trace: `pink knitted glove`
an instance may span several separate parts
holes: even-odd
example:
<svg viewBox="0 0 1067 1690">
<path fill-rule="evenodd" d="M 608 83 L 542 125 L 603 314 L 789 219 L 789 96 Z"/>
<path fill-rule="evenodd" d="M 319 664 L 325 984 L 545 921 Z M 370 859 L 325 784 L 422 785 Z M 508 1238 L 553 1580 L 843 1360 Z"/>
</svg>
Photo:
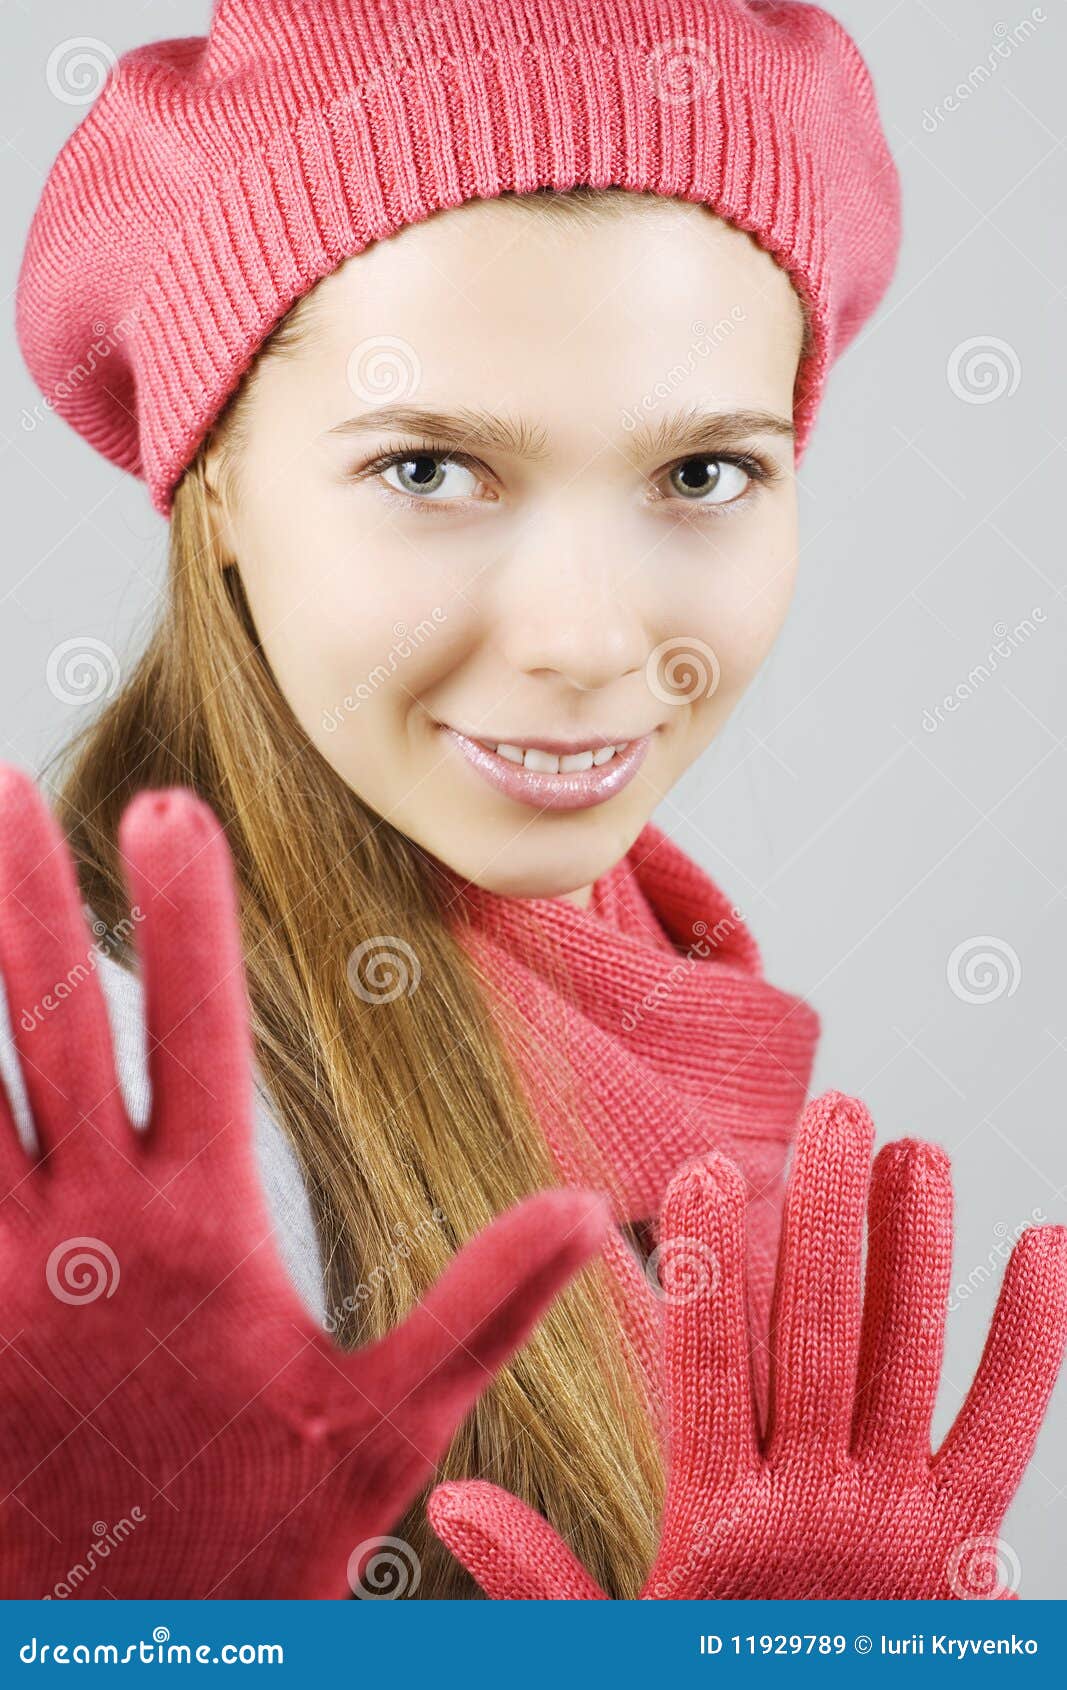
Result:
<svg viewBox="0 0 1067 1690">
<path fill-rule="evenodd" d="M 120 829 L 143 966 L 153 1111 L 146 1132 L 130 1126 L 115 1078 L 109 1023 L 66 844 L 30 779 L 0 765 L 0 965 L 40 1155 L 28 1156 L 0 1092 L 0 1597 L 342 1597 L 428 1477 L 460 1420 L 568 1278 L 601 1244 L 611 1225 L 604 1199 L 562 1190 L 527 1198 L 470 1242 L 410 1316 L 385 1338 L 357 1353 L 340 1350 L 306 1313 L 276 1252 L 258 1178 L 252 1135 L 251 1042 L 228 847 L 211 810 L 182 789 L 140 794 L 124 813 Z"/>
<path fill-rule="evenodd" d="M 1028 1462 L 1060 1362 L 1067 1332 L 1067 1227 L 1028 1228 L 1012 1253 L 977 1376 L 944 1444 L 930 1457 L 930 1422 L 938 1383 L 951 1264 L 951 1191 L 947 1156 L 933 1145 L 907 1139 L 884 1146 L 870 1171 L 873 1124 L 861 1101 L 832 1090 L 809 1103 L 801 1118 L 785 1208 L 773 1308 L 769 1428 L 761 1439 L 752 1400 L 744 1296 L 743 1182 L 733 1164 L 715 1152 L 675 1176 L 664 1204 L 665 1365 L 670 1461 L 661 1546 L 641 1594 L 646 1599 L 940 1598 L 1013 1595 L 997 1575 L 999 1525 Z M 427 1505 L 437 1533 L 493 1598 L 602 1598 L 604 1594 L 547 1522 L 520 1501 L 486 1482 L 439 1485 Z M 869 1186 L 868 1258 L 861 1324 L 860 1290 L 863 1213 Z"/>
</svg>

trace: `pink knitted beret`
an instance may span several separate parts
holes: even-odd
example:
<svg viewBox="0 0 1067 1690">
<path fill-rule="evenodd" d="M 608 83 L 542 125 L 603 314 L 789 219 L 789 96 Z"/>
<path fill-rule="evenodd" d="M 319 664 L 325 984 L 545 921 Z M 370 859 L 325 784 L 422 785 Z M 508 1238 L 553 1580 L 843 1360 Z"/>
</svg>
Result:
<svg viewBox="0 0 1067 1690">
<path fill-rule="evenodd" d="M 441 208 L 511 190 L 616 185 L 704 203 L 757 239 L 785 269 L 809 309 L 814 343 L 798 375 L 795 411 L 798 459 L 811 426 L 829 365 L 876 306 L 891 278 L 899 242 L 899 186 L 865 63 L 845 30 L 820 7 L 784 0 L 217 0 L 209 34 L 153 43 L 124 53 L 51 169 L 29 232 L 17 292 L 17 332 L 29 368 L 48 402 L 102 454 L 147 482 L 155 509 L 168 515 L 174 488 L 267 334 L 295 300 L 348 256 Z"/>
</svg>

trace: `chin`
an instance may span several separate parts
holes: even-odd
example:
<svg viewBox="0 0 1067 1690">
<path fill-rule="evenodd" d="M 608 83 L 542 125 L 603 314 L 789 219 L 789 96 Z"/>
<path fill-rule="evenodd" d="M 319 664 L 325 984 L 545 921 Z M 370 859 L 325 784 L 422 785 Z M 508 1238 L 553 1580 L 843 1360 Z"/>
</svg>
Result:
<svg viewBox="0 0 1067 1690">
<path fill-rule="evenodd" d="M 643 815 L 623 828 L 617 821 L 609 826 L 605 816 L 598 825 L 590 826 L 593 812 L 556 814 L 545 813 L 509 841 L 465 848 L 460 863 L 449 857 L 457 872 L 500 896 L 551 898 L 565 896 L 589 887 L 625 855 L 647 820 Z"/>
</svg>

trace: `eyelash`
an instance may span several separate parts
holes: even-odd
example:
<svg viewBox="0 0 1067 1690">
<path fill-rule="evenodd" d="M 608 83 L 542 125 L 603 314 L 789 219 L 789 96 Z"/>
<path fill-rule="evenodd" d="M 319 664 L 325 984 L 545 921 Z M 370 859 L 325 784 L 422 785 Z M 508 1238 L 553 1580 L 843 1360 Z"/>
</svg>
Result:
<svg viewBox="0 0 1067 1690">
<path fill-rule="evenodd" d="M 413 439 L 404 446 L 387 448 L 383 445 L 370 461 L 352 474 L 351 479 L 358 481 L 371 479 L 388 468 L 406 463 L 417 457 L 424 457 L 456 463 L 487 479 L 491 478 L 487 467 L 476 459 L 446 444 L 428 438 L 417 440 Z M 406 494 L 389 487 L 387 496 L 394 501 L 399 500 L 409 508 L 433 512 L 434 506 L 447 512 L 452 501 L 433 501 Z"/>
<path fill-rule="evenodd" d="M 734 465 L 742 469 L 750 478 L 751 486 L 733 500 L 701 507 L 697 502 L 660 494 L 659 499 L 692 508 L 699 517 L 709 512 L 716 517 L 731 514 L 749 499 L 754 488 L 773 484 L 780 479 L 781 472 L 771 460 L 759 454 L 706 451 L 688 453 L 665 467 L 663 475 L 668 476 L 683 464 L 700 459 Z M 410 462 L 416 456 L 455 463 L 491 480 L 491 474 L 483 463 L 450 445 L 427 438 L 411 441 L 399 447 L 382 445 L 372 459 L 349 475 L 350 480 L 362 482 L 381 474 L 387 468 Z M 452 507 L 453 501 L 424 499 L 389 488 L 388 495 L 392 500 L 400 500 L 409 508 L 425 512 L 442 511 L 446 514 Z"/>
<path fill-rule="evenodd" d="M 702 505 L 696 500 L 692 501 L 661 495 L 666 501 L 689 507 L 699 519 L 708 513 L 718 518 L 733 514 L 750 499 L 754 491 L 763 486 L 772 485 L 781 479 L 781 471 L 770 459 L 754 453 L 736 453 L 711 451 L 688 453 L 667 466 L 662 473 L 666 476 L 687 462 L 702 461 L 733 465 L 743 469 L 750 479 L 750 486 L 733 499 L 717 504 Z"/>
</svg>

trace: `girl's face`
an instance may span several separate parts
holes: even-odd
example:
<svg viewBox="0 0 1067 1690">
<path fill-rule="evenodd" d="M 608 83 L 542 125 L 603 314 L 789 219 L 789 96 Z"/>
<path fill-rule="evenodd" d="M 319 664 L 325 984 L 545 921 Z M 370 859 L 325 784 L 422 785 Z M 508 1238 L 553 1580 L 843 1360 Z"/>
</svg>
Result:
<svg viewBox="0 0 1067 1690">
<path fill-rule="evenodd" d="M 797 560 L 791 399 L 802 338 L 802 311 L 786 275 L 751 239 L 693 204 L 630 195 L 617 213 L 563 220 L 505 200 L 473 201 L 406 229 L 343 264 L 314 289 L 307 341 L 283 356 L 262 358 L 249 392 L 236 502 L 223 518 L 221 542 L 238 564 L 262 647 L 290 707 L 319 751 L 371 809 L 458 873 L 499 894 L 587 898 L 590 884 L 620 859 L 675 782 L 712 740 L 768 654 L 788 610 Z"/>
</svg>

